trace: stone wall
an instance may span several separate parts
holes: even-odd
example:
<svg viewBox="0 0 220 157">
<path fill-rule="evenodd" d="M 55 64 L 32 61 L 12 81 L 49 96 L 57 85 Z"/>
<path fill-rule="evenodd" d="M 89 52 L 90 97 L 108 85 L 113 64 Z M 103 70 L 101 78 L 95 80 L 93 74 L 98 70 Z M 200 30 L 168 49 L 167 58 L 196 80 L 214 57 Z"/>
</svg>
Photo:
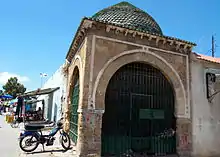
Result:
<svg viewBox="0 0 220 157">
<path fill-rule="evenodd" d="M 193 153 L 192 151 L 193 156 L 198 157 L 219 157 L 220 155 L 220 151 L 219 147 L 220 143 L 220 113 L 219 115 L 220 107 L 220 97 L 218 93 L 210 102 L 209 102 L 207 98 L 206 77 L 206 72 L 210 72 L 207 68 L 220 69 L 218 64 L 211 63 L 205 62 L 207 63 L 196 61 L 191 63 L 192 75 L 192 79 L 191 83 L 192 89 L 192 120 L 193 124 L 192 129 Z M 220 89 L 219 83 L 217 78 L 217 80 L 214 84 L 216 91 Z"/>
<path fill-rule="evenodd" d="M 186 115 L 190 115 L 190 109 L 188 93 L 187 94 L 188 88 L 187 76 L 188 58 L 184 55 L 178 55 L 178 53 L 175 54 L 160 50 L 151 48 L 151 47 L 147 48 L 142 45 L 134 45 L 131 43 L 123 43 L 123 41 L 114 41 L 115 37 L 112 41 L 112 38 L 101 38 L 98 36 L 96 36 L 95 41 L 94 61 L 93 68 L 93 84 L 92 82 L 93 94 L 92 101 L 94 101 L 96 108 L 99 108 L 99 104 L 103 104 L 105 102 L 97 102 L 95 98 L 100 91 L 105 92 L 106 87 L 102 87 L 102 89 L 97 89 L 100 81 L 99 75 L 111 65 L 109 64 L 118 64 L 108 72 L 106 77 L 110 79 L 111 78 L 107 76 L 112 76 L 116 70 L 120 68 L 120 66 L 124 65 L 130 62 L 138 61 L 142 62 L 143 61 L 154 66 L 155 67 L 160 69 L 168 79 L 174 88 L 177 100 L 182 103 L 178 103 L 177 112 L 177 116 L 182 117 L 186 117 Z M 106 86 L 109 81 L 104 79 Z"/>
<path fill-rule="evenodd" d="M 168 44 L 158 43 L 161 45 L 155 45 L 147 40 L 133 37 L 124 36 L 124 34 L 116 34 L 99 29 L 98 31 L 96 30 L 89 31 L 87 35 L 86 40 L 78 51 L 75 56 L 81 56 L 81 61 L 75 57 L 72 62 L 69 68 L 68 79 L 69 84 L 67 90 L 71 94 L 71 86 L 73 78 L 73 72 L 76 65 L 79 69 L 80 73 L 80 90 L 79 113 L 79 136 L 77 144 L 78 156 L 101 156 L 101 134 L 102 116 L 105 110 L 105 106 L 104 101 L 106 88 L 111 77 L 120 67 L 128 63 L 136 61 L 150 64 L 161 70 L 168 79 L 174 88 L 176 100 L 175 99 L 177 122 L 177 147 L 178 151 L 182 156 L 189 155 L 191 151 L 191 131 L 190 108 L 188 90 L 189 92 L 189 84 L 188 80 L 189 75 L 188 66 L 188 55 L 177 52 L 173 52 L 174 48 Z M 68 126 L 68 107 L 70 104 L 70 94 L 69 94 L 67 106 L 66 119 L 66 126 Z"/>
<path fill-rule="evenodd" d="M 79 115 L 78 126 L 78 140 L 76 146 L 77 144 L 77 154 L 80 154 L 81 150 L 84 150 L 84 146 L 81 141 L 85 141 L 83 137 L 85 133 L 84 130 L 86 129 L 82 122 L 82 110 L 86 109 L 88 105 L 88 91 L 89 85 L 88 75 L 89 67 L 87 63 L 88 63 L 88 59 L 90 54 L 86 52 L 89 52 L 89 42 L 87 41 L 91 40 L 89 36 L 87 37 L 86 37 L 76 53 L 74 57 L 68 66 L 67 83 L 67 88 L 66 86 L 67 92 L 67 96 L 65 108 L 65 121 L 64 130 L 68 132 L 69 130 L 70 109 L 72 92 L 73 88 L 74 80 L 77 70 L 79 73 L 79 82 L 80 86 L 79 97 L 79 102 L 78 111 Z"/>
</svg>

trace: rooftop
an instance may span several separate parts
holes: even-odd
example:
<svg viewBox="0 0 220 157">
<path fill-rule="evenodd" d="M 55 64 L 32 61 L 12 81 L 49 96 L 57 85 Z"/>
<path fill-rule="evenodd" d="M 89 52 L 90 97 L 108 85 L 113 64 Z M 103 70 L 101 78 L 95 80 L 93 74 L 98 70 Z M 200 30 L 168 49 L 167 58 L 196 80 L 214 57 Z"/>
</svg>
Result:
<svg viewBox="0 0 220 157">
<path fill-rule="evenodd" d="M 114 24 L 125 28 L 134 29 L 138 31 L 144 31 L 150 33 L 161 35 L 163 35 L 162 31 L 159 25 L 158 24 L 149 14 L 142 10 L 138 8 L 127 2 L 121 2 L 117 4 L 104 9 L 98 12 L 90 18 L 93 20 L 102 22 L 107 23 Z"/>
<path fill-rule="evenodd" d="M 209 56 L 201 54 L 195 53 L 196 54 L 196 58 L 202 60 L 206 61 L 220 64 L 220 58 Z"/>
</svg>

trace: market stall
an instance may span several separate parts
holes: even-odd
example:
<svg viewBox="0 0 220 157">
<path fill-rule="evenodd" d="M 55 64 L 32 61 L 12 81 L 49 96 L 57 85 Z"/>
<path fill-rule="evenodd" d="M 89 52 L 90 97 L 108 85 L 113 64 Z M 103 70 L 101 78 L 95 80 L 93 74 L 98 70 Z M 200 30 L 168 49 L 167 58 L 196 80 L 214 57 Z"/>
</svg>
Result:
<svg viewBox="0 0 220 157">
<path fill-rule="evenodd" d="M 10 100 L 14 97 L 8 94 L 3 94 L 5 95 L 0 95 L 0 114 L 7 114 L 9 112 L 10 108 Z"/>
<path fill-rule="evenodd" d="M 26 101 L 25 104 L 25 120 L 28 121 L 39 121 L 44 119 L 43 111 L 41 108 L 40 110 L 36 108 L 36 104 L 38 102 L 42 102 L 43 106 L 44 109 L 44 100 L 28 100 L 30 101 Z M 35 105 L 33 105 L 34 103 Z"/>
<path fill-rule="evenodd" d="M 30 101 L 23 104 L 30 104 L 36 102 L 34 103 L 41 101 L 42 103 L 42 109 L 39 110 L 39 109 L 35 112 L 36 117 L 34 118 L 35 117 L 30 118 L 26 113 L 26 109 L 28 108 L 24 107 L 20 107 L 21 109 L 20 113 L 24 113 L 22 114 L 24 117 L 24 122 L 27 123 L 51 123 L 51 122 L 46 120 L 44 116 L 45 106 L 44 100 L 37 100 L 37 97 L 41 95 L 51 94 L 52 93 L 59 89 L 59 87 L 54 88 L 40 89 L 39 89 L 25 93 L 19 97 L 23 98 L 21 99 L 30 98 L 35 99 L 35 101 Z"/>
</svg>

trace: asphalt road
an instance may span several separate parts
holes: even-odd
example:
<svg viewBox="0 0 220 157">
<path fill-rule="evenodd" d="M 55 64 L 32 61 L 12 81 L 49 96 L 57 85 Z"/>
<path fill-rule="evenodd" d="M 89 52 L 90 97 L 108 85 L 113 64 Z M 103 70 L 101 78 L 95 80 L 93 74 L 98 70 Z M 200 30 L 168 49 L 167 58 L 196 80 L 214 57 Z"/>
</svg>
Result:
<svg viewBox="0 0 220 157">
<path fill-rule="evenodd" d="M 20 153 L 20 149 L 18 144 L 19 130 L 18 128 L 11 128 L 11 126 L 5 122 L 4 116 L 0 115 L 0 156 L 3 157 L 19 157 Z"/>
</svg>

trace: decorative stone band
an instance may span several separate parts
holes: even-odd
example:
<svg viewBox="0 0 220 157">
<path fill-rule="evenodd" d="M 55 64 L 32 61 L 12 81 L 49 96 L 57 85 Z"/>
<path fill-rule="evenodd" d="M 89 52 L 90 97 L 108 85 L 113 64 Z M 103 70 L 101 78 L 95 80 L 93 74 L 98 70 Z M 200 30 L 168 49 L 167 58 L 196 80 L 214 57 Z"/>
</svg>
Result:
<svg viewBox="0 0 220 157">
<path fill-rule="evenodd" d="M 175 44 L 176 46 L 176 50 L 180 50 L 180 48 L 181 46 L 183 51 L 187 51 L 188 49 L 192 50 L 193 45 L 180 41 L 168 39 L 165 37 L 158 36 L 145 33 L 136 31 L 135 30 L 131 30 L 124 28 L 123 28 L 116 26 L 110 25 L 106 25 L 106 32 L 111 32 L 109 31 L 114 30 L 115 32 L 115 34 L 119 34 L 119 32 L 124 33 L 125 36 L 129 35 L 127 34 L 132 34 L 133 37 L 140 36 L 141 39 L 146 38 L 151 41 L 153 39 L 155 39 L 156 43 L 157 46 L 158 44 L 158 43 L 162 41 L 163 44 L 169 43 L 170 46 L 171 44 L 171 46 Z"/>
</svg>

